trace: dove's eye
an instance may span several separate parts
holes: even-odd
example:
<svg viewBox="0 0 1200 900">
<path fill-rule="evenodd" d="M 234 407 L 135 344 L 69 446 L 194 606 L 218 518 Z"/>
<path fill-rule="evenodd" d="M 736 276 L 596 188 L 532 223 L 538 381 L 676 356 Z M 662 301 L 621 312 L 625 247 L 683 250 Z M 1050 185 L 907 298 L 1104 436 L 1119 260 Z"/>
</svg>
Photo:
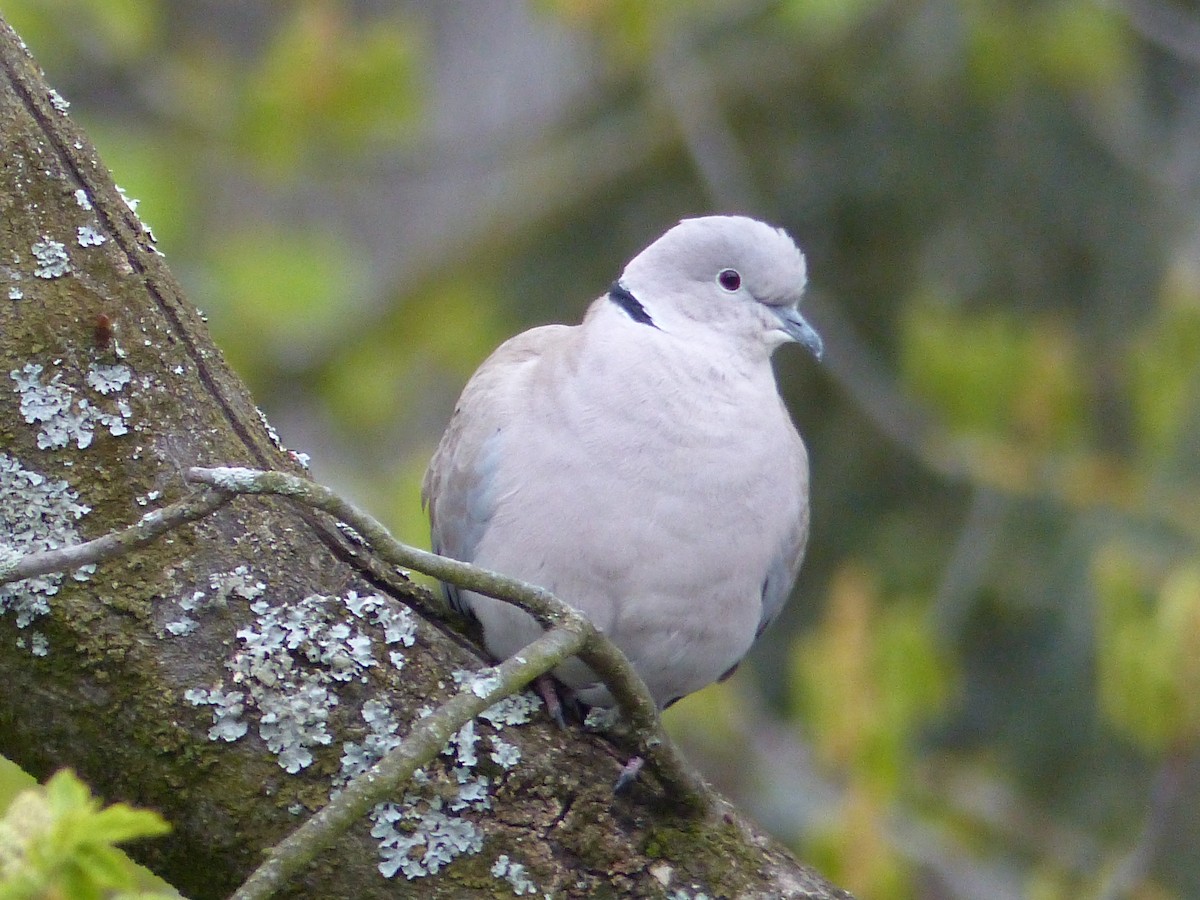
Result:
<svg viewBox="0 0 1200 900">
<path fill-rule="evenodd" d="M 720 272 L 717 277 L 718 282 L 723 289 L 730 292 L 735 292 L 741 287 L 741 276 L 735 269 L 725 269 Z"/>
</svg>

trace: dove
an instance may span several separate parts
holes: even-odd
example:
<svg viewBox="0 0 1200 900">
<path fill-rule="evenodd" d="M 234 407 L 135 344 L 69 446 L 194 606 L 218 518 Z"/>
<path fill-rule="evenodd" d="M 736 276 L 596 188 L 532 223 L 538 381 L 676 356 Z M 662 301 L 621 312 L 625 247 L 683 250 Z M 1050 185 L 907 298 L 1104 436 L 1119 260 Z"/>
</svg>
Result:
<svg viewBox="0 0 1200 900">
<path fill-rule="evenodd" d="M 783 607 L 797 579 L 809 531 L 809 465 L 805 446 L 780 396 L 770 358 L 782 343 L 798 342 L 820 359 L 823 341 L 797 309 L 807 282 L 805 257 L 785 231 L 744 216 L 707 216 L 682 220 L 631 260 L 609 290 L 591 304 L 580 324 L 537 326 L 502 343 L 469 379 L 425 475 L 421 497 L 430 514 L 433 551 L 544 587 L 582 613 L 628 657 L 660 709 L 730 674 Z M 451 604 L 478 620 L 487 651 L 498 660 L 508 658 L 542 633 L 530 615 L 505 602 L 446 585 Z M 577 658 L 558 666 L 553 676 L 589 707 L 614 703 L 605 685 Z"/>
</svg>

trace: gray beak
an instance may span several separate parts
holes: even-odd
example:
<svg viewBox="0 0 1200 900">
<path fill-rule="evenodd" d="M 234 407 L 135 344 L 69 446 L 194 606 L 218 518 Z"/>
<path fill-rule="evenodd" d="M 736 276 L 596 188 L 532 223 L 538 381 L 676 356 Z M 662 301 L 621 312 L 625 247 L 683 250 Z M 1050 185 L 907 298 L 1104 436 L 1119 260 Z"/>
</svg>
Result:
<svg viewBox="0 0 1200 900">
<path fill-rule="evenodd" d="M 795 307 L 774 307 L 772 310 L 782 322 L 784 332 L 796 342 L 800 344 L 810 351 L 818 361 L 822 358 L 824 346 L 821 337 L 803 317 Z"/>
</svg>

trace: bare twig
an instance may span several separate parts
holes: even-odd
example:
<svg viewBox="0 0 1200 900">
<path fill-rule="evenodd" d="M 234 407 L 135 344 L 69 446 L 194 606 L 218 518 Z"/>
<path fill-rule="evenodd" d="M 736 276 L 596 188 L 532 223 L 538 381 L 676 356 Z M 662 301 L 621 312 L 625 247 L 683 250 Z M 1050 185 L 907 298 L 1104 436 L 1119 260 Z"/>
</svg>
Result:
<svg viewBox="0 0 1200 900">
<path fill-rule="evenodd" d="M 735 133 L 714 98 L 716 86 L 707 66 L 696 51 L 694 41 L 684 34 L 676 34 L 664 49 L 653 58 L 653 82 L 663 93 L 689 155 L 717 208 L 729 211 L 741 210 L 756 193 L 751 182 L 751 175 Z"/>
<path fill-rule="evenodd" d="M 266 861 L 233 894 L 231 900 L 260 900 L 277 892 L 296 874 L 377 804 L 395 796 L 396 790 L 410 779 L 416 770 L 438 756 L 452 736 L 466 723 L 504 697 L 516 691 L 579 651 L 587 638 L 583 632 L 564 625 L 550 630 L 490 672 L 490 678 L 478 678 L 464 685 L 462 690 L 430 715 L 415 722 L 408 736 L 369 770 L 351 781 L 345 788 L 330 799 L 329 803 L 271 850 Z"/>
<path fill-rule="evenodd" d="M 110 533 L 88 542 L 33 554 L 0 557 L 0 585 L 50 573 L 72 570 L 118 556 L 148 544 L 166 532 L 202 518 L 229 502 L 231 494 L 213 489 L 206 489 L 163 508 L 147 512 L 134 524 L 120 531 Z"/>
<path fill-rule="evenodd" d="M 942 641 L 947 643 L 959 637 L 985 577 L 1001 534 L 1003 521 L 1011 505 L 1008 496 L 978 484 L 974 489 L 963 521 L 930 606 L 929 619 Z"/>
<path fill-rule="evenodd" d="M 1112 871 L 1097 895 L 1098 900 L 1111 900 L 1132 895 L 1134 888 L 1143 881 L 1161 845 L 1171 810 L 1181 791 L 1187 758 L 1181 750 L 1175 748 L 1165 756 L 1153 779 L 1146 815 L 1136 841 Z"/>
<path fill-rule="evenodd" d="M 657 707 L 644 684 L 624 654 L 575 609 L 542 588 L 481 568 L 406 545 L 395 540 L 382 524 L 329 489 L 308 480 L 285 473 L 234 467 L 226 468 L 191 468 L 184 477 L 191 482 L 203 483 L 231 494 L 274 494 L 325 512 L 354 529 L 383 560 L 512 604 L 527 612 L 546 628 L 563 628 L 585 636 L 577 655 L 605 683 L 637 737 L 640 752 L 652 764 L 672 801 L 698 812 L 712 809 L 713 796 L 704 781 L 693 771 L 664 730 Z"/>
<path fill-rule="evenodd" d="M 1157 0 L 1127 0 L 1116 7 L 1124 9 L 1134 29 L 1145 38 L 1193 65 L 1200 65 L 1200 19 L 1184 6 L 1171 2 L 1161 2 Z"/>
</svg>

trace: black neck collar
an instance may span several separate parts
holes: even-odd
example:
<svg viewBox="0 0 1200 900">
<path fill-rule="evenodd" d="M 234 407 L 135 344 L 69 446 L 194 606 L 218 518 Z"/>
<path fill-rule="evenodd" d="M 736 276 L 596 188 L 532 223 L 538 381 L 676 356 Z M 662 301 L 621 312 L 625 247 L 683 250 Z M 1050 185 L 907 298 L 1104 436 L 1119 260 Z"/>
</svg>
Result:
<svg viewBox="0 0 1200 900">
<path fill-rule="evenodd" d="M 607 295 L 608 299 L 620 307 L 636 322 L 656 327 L 655 323 L 642 305 L 631 292 L 622 285 L 619 280 L 612 282 Z"/>
</svg>

